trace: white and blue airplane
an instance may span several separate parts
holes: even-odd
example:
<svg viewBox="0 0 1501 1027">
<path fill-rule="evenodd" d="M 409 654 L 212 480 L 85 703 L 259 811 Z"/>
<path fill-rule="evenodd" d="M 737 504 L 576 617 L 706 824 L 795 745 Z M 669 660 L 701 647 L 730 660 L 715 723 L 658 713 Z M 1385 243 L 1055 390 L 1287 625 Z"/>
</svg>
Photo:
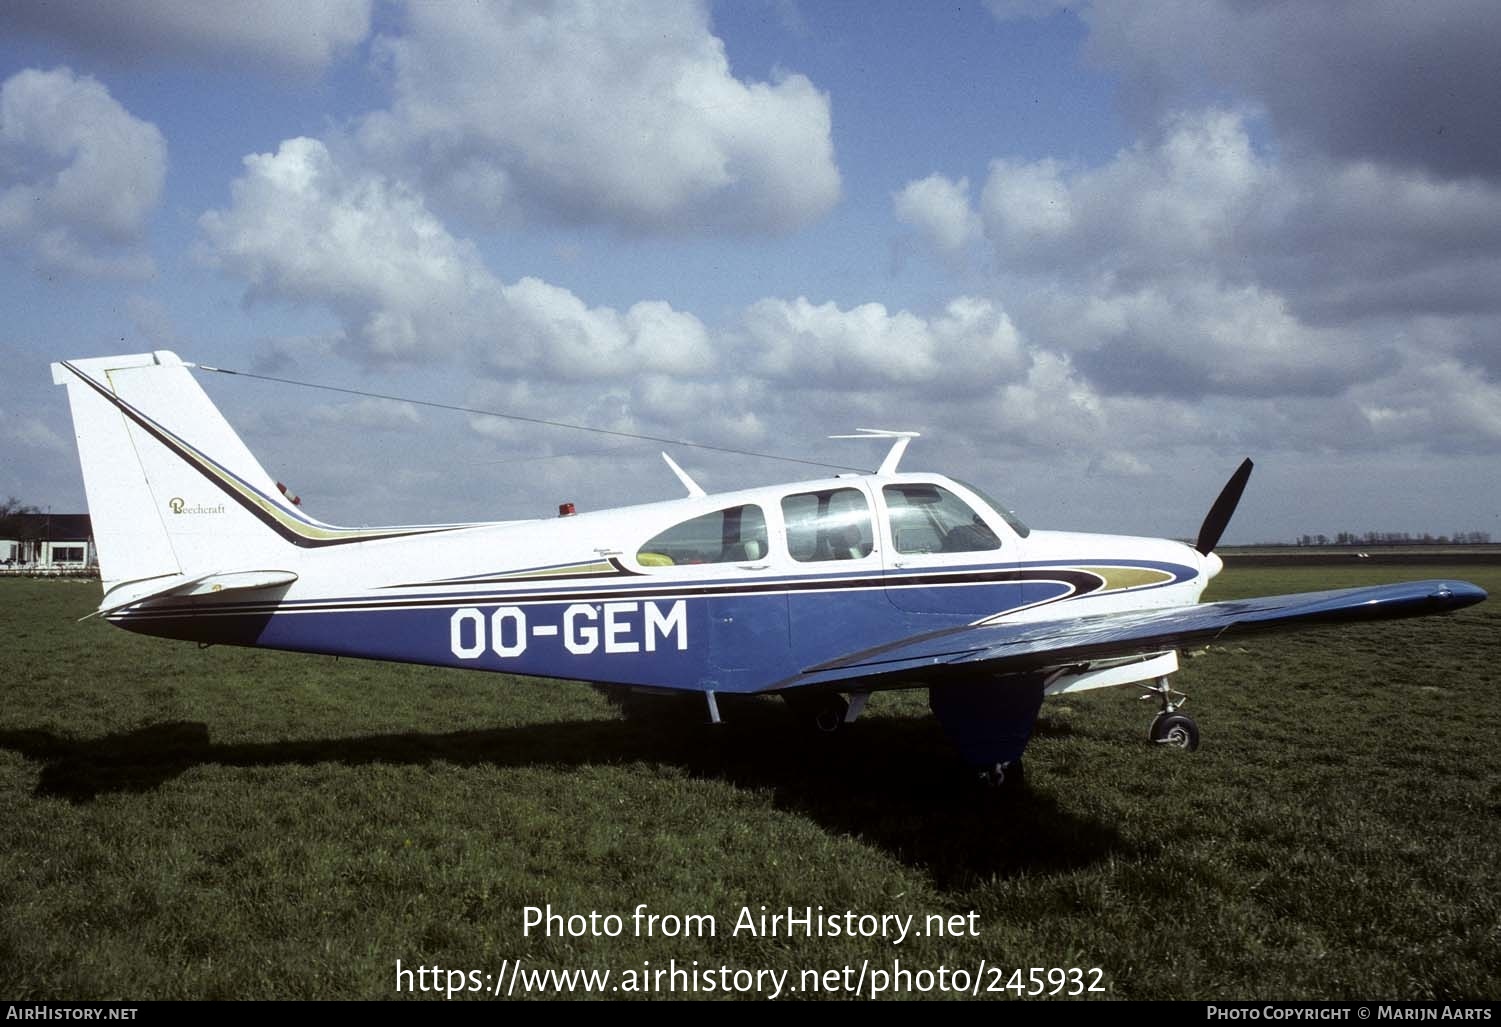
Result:
<svg viewBox="0 0 1501 1027">
<path fill-rule="evenodd" d="M 855 720 L 873 691 L 923 686 L 946 733 L 983 778 L 997 784 L 1018 780 L 1022 755 L 1044 696 L 1145 682 L 1160 706 L 1148 736 L 1165 745 L 1194 749 L 1199 731 L 1169 683 L 1181 649 L 1241 633 L 1454 611 L 1487 598 L 1484 590 L 1463 581 L 1427 581 L 1210 603 L 1198 600 L 1223 563 L 1214 551 L 1250 475 L 1251 461 L 1242 464 L 1209 511 L 1196 542 L 1032 530 L 978 488 L 941 475 L 897 470 L 912 433 L 863 430 L 861 436 L 893 440 L 878 471 L 709 495 L 667 456 L 688 496 L 664 502 L 534 520 L 353 529 L 310 518 L 266 473 L 174 353 L 160 352 L 54 363 L 53 381 L 67 386 L 105 594 L 97 613 L 122 628 L 163 637 L 702 693 L 710 721 L 719 721 L 718 695 L 775 693 L 826 731 Z"/>
</svg>

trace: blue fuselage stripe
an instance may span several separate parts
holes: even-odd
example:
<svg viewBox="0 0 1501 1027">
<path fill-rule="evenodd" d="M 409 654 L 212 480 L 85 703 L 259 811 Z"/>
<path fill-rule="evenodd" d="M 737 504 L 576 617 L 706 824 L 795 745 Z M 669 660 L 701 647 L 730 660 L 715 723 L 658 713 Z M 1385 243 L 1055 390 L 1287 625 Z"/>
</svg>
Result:
<svg viewBox="0 0 1501 1027">
<path fill-rule="evenodd" d="M 990 571 L 961 585 L 929 572 L 885 578 L 871 574 L 783 578 L 747 586 L 745 581 L 621 588 L 525 589 L 504 593 L 448 593 L 401 599 L 310 600 L 298 604 L 173 602 L 136 607 L 109 619 L 130 630 L 176 638 L 551 677 L 696 690 L 756 691 L 873 644 L 967 625 L 979 619 L 1080 594 L 1079 584 L 1057 565 L 1041 564 L 1018 573 Z M 1148 565 L 1184 580 L 1191 569 L 1172 565 Z"/>
</svg>

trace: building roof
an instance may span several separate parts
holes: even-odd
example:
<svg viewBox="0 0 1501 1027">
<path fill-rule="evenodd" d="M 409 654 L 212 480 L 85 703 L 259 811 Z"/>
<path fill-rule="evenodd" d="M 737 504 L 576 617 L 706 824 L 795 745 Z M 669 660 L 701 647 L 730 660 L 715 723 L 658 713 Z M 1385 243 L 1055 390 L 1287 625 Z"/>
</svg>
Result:
<svg viewBox="0 0 1501 1027">
<path fill-rule="evenodd" d="M 92 536 L 91 520 L 89 514 L 65 514 L 30 513 L 13 515 L 0 526 L 0 535 L 16 539 L 60 542 L 89 540 Z"/>
</svg>

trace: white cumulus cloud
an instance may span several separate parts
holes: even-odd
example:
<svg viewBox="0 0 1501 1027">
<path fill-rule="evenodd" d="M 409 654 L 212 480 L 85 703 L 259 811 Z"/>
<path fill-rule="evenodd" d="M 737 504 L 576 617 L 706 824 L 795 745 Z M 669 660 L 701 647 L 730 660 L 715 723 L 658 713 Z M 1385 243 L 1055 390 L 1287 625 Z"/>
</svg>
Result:
<svg viewBox="0 0 1501 1027">
<path fill-rule="evenodd" d="M 706 6 L 698 0 L 632 3 L 569 0 L 541 3 L 502 0 L 483 4 L 415 4 L 406 9 L 403 34 L 381 38 L 396 94 L 391 108 L 364 118 L 358 137 L 375 159 L 420 179 L 450 206 L 494 220 L 525 210 L 557 219 L 684 234 L 710 229 L 780 233 L 824 215 L 840 196 L 840 177 L 832 151 L 830 101 L 803 75 L 783 72 L 770 81 L 744 81 L 732 75 L 722 42 L 711 31 Z"/>
<path fill-rule="evenodd" d="M 1137 143 L 1100 168 L 1068 170 L 1053 160 L 1025 163 L 994 161 L 982 195 L 981 217 L 1003 267 L 1067 262 L 1076 265 L 1092 262 L 1118 272 L 1139 273 L 1221 254 L 1236 240 L 1239 227 L 1268 192 L 1265 185 L 1272 171 L 1256 156 L 1240 115 L 1229 112 L 1213 111 L 1173 119 L 1161 141 Z"/>
<path fill-rule="evenodd" d="M 366 170 L 347 171 L 325 144 L 312 138 L 286 140 L 276 153 L 247 156 L 244 175 L 232 184 L 230 207 L 203 215 L 204 256 L 227 274 L 246 281 L 249 300 L 284 300 L 333 310 L 344 326 L 344 348 L 359 358 L 378 361 L 468 357 L 497 373 L 518 372 L 561 378 L 597 378 L 643 370 L 702 371 L 712 360 L 707 334 L 697 319 L 654 300 L 635 304 L 625 312 L 589 306 L 568 290 L 529 277 L 508 285 L 489 272 L 472 243 L 453 236 L 414 189 Z"/>
<path fill-rule="evenodd" d="M 490 367 L 500 373 L 542 374 L 563 379 L 583 379 L 622 376 L 638 371 L 665 371 L 692 374 L 708 370 L 713 358 L 706 330 L 695 316 L 679 312 L 659 300 L 636 303 L 623 314 L 607 307 L 589 307 L 571 291 L 528 277 L 501 289 L 501 321 L 494 327 L 497 344 L 486 347 L 485 358 Z"/>
<path fill-rule="evenodd" d="M 1501 313 L 1501 296 L 1485 284 L 1501 272 L 1501 189 L 1482 181 L 1442 182 L 1420 171 L 1268 154 L 1258 151 L 1243 113 L 1207 110 L 1169 118 L 1158 135 L 1141 140 L 1098 167 L 1070 167 L 1053 160 L 993 162 L 976 211 L 993 256 L 1001 295 L 1016 292 L 1008 306 L 1035 344 L 1073 355 L 1076 368 L 1106 392 L 1148 395 L 1334 396 L 1398 370 L 1417 335 L 1402 318 L 1463 318 Z M 1447 333 L 1424 331 L 1422 344 L 1446 354 L 1474 354 L 1478 334 L 1458 328 Z"/>
<path fill-rule="evenodd" d="M 1026 359 L 1018 333 L 1005 312 L 986 300 L 969 297 L 953 299 L 940 316 L 925 318 L 906 310 L 893 312 L 877 302 L 844 309 L 831 302 L 816 304 L 802 297 L 792 301 L 770 298 L 756 302 L 744 313 L 744 330 L 759 373 L 798 389 L 841 387 L 856 390 L 887 386 L 926 387 L 941 383 L 945 388 L 967 391 L 989 387 L 1025 367 Z"/>
<path fill-rule="evenodd" d="M 471 244 L 452 237 L 415 192 L 374 174 L 346 173 L 322 141 L 300 137 L 284 141 L 276 153 L 247 155 L 244 175 L 232 184 L 230 209 L 209 211 L 200 220 L 211 260 L 224 271 L 248 282 L 250 300 L 275 298 L 325 304 L 339 314 L 354 344 L 376 357 L 395 358 L 455 352 L 467 333 L 481 331 L 482 307 L 493 307 L 498 291 Z"/>
<path fill-rule="evenodd" d="M 14 74 L 0 88 L 0 241 L 30 254 L 43 268 L 87 275 L 145 277 L 154 265 L 141 247 L 150 217 L 159 203 L 167 167 L 166 143 L 157 127 L 130 114 L 99 81 L 60 68 L 49 71 L 31 69 Z"/>
<path fill-rule="evenodd" d="M 970 206 L 968 178 L 954 181 L 936 173 L 926 178 L 909 183 L 894 196 L 894 213 L 899 221 L 910 226 L 931 246 L 943 254 L 952 255 L 962 252 L 981 232 L 980 220 Z"/>
</svg>

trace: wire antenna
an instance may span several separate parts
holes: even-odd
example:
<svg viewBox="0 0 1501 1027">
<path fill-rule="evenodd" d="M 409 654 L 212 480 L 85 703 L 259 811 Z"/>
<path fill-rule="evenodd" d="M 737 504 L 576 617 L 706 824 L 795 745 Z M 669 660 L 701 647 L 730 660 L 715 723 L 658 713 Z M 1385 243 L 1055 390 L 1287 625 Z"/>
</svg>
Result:
<svg viewBox="0 0 1501 1027">
<path fill-rule="evenodd" d="M 360 397 L 407 403 L 419 406 L 479 416 L 491 417 L 556 428 L 560 428 L 640 441 L 839 470 L 864 472 L 864 469 L 810 459 L 695 442 L 679 439 L 600 428 L 504 412 L 417 399 L 291 379 L 245 371 L 221 368 L 199 363 L 191 365 L 201 370 Z"/>
</svg>

